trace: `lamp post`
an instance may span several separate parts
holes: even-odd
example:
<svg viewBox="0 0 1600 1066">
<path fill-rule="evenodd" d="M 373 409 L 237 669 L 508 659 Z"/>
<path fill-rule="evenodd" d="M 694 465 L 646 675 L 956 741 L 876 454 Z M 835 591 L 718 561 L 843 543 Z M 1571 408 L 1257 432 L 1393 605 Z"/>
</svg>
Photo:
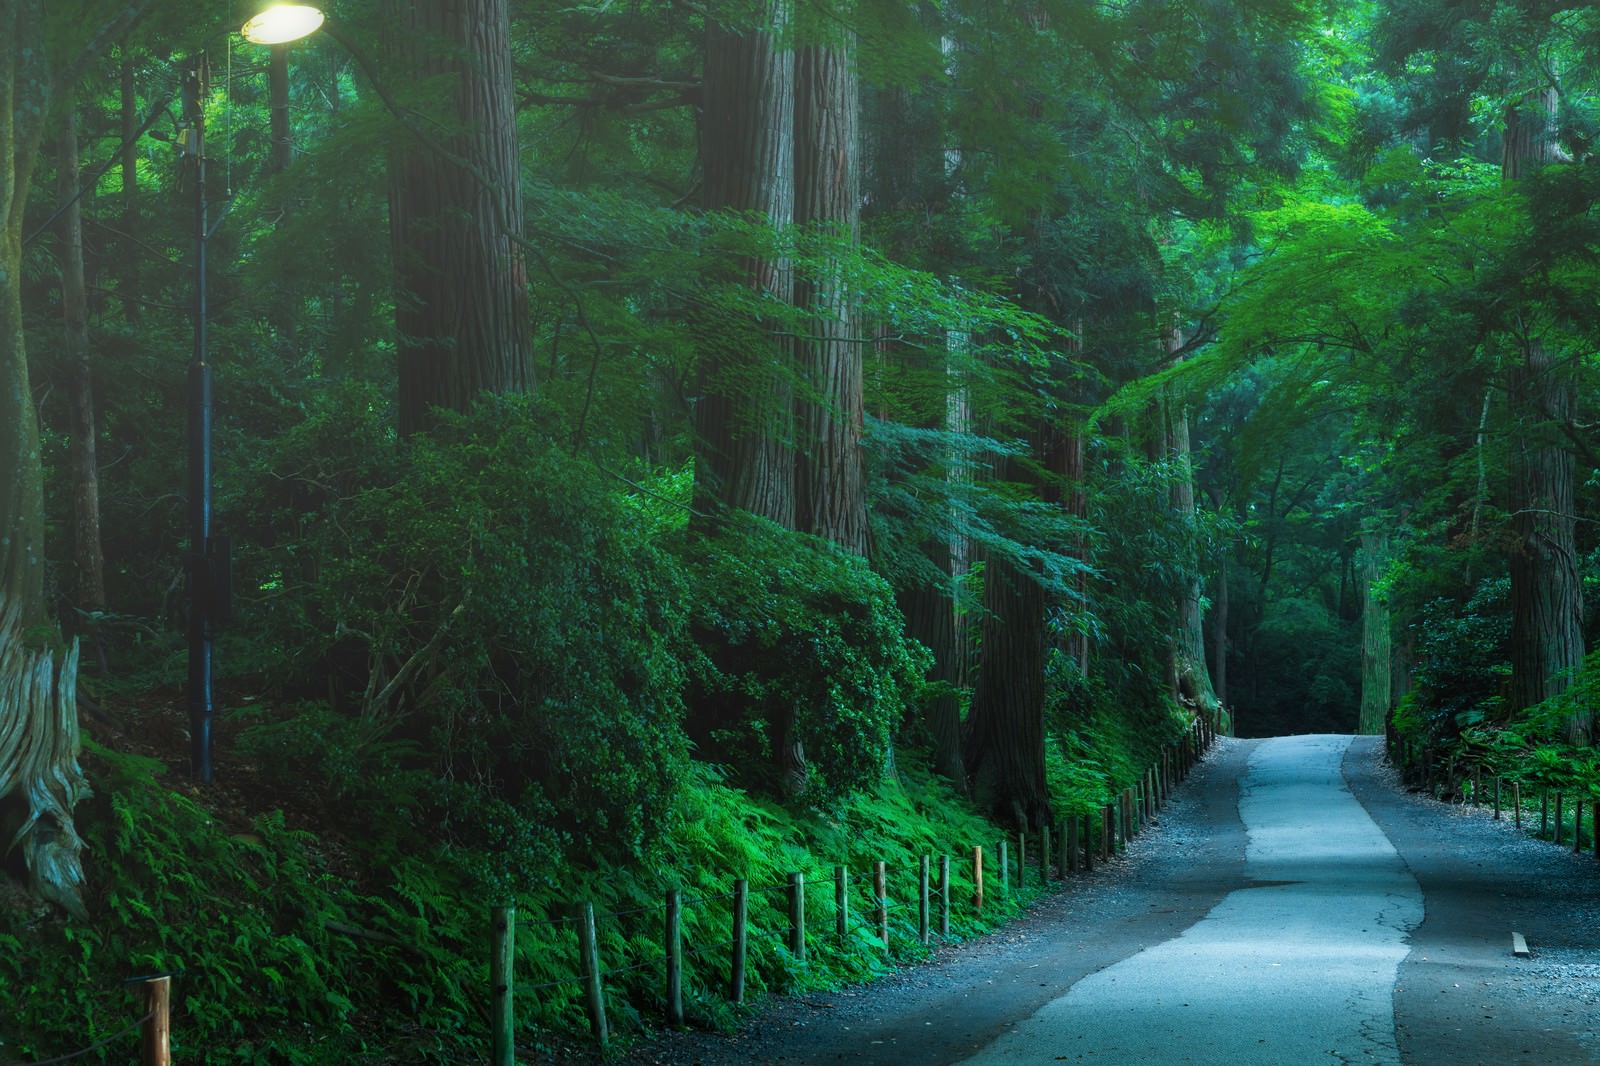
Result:
<svg viewBox="0 0 1600 1066">
<path fill-rule="evenodd" d="M 194 325 L 193 348 L 187 376 L 188 436 L 187 518 L 189 542 L 185 563 L 189 598 L 187 698 L 191 746 L 191 775 L 203 783 L 212 781 L 211 732 L 214 708 L 212 655 L 214 630 L 227 587 L 227 574 L 217 563 L 226 561 L 226 546 L 212 537 L 212 377 L 207 348 L 207 249 L 209 225 L 203 104 L 207 93 L 208 65 L 204 51 L 194 57 L 183 75 L 181 99 L 185 131 L 180 145 L 190 170 L 194 241 Z"/>
<path fill-rule="evenodd" d="M 194 247 L 193 348 L 187 376 L 187 523 L 189 540 L 185 563 L 189 601 L 187 695 L 191 748 L 191 776 L 201 784 L 212 781 L 212 729 L 214 713 L 213 641 L 216 624 L 231 616 L 231 552 L 228 538 L 214 534 L 212 526 L 212 370 L 208 360 L 207 249 L 210 234 L 204 112 L 209 76 L 206 54 L 197 53 L 183 73 L 181 97 L 184 129 L 181 150 L 190 170 Z M 321 11 L 306 5 L 276 4 L 268 7 L 247 22 L 240 32 L 253 43 L 285 44 L 317 30 L 324 20 Z"/>
</svg>

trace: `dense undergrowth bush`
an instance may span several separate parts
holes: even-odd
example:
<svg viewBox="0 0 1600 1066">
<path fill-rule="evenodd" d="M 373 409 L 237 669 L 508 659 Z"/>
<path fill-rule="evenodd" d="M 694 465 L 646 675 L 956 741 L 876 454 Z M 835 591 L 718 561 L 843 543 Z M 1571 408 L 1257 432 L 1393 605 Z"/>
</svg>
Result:
<svg viewBox="0 0 1600 1066">
<path fill-rule="evenodd" d="M 793 784 L 813 802 L 826 803 L 857 789 L 871 787 L 883 769 L 893 732 L 919 688 L 929 661 L 925 648 L 907 638 L 891 587 L 860 558 L 813 537 L 793 533 L 746 513 L 730 517 L 714 536 L 690 539 L 685 549 L 685 566 L 698 576 L 691 616 L 697 652 L 694 658 L 690 732 L 705 755 L 746 769 L 740 782 L 782 793 L 784 786 L 772 787 L 782 745 L 790 735 L 804 747 L 804 781 Z"/>
</svg>

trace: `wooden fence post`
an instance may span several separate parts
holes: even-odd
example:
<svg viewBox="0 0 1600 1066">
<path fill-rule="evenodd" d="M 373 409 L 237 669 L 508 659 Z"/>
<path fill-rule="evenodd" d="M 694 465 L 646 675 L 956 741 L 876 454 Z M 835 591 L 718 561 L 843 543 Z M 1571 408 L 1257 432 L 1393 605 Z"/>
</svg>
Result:
<svg viewBox="0 0 1600 1066">
<path fill-rule="evenodd" d="M 1019 893 L 1025 889 L 1026 883 L 1027 841 L 1026 829 L 1024 828 L 1018 833 L 1018 887 Z"/>
<path fill-rule="evenodd" d="M 885 948 L 889 948 L 890 940 L 888 917 L 886 863 L 881 860 L 874 864 L 874 890 L 876 898 L 876 922 L 880 938 Z"/>
<path fill-rule="evenodd" d="M 981 913 L 984 901 L 984 883 L 983 850 L 981 846 L 974 846 L 972 850 L 973 884 L 973 904 L 975 913 Z"/>
<path fill-rule="evenodd" d="M 1102 828 L 1100 844 L 1100 855 L 1102 862 L 1108 861 L 1114 847 L 1114 824 L 1115 818 L 1113 805 L 1107 804 L 1102 809 Z"/>
<path fill-rule="evenodd" d="M 1600 800 L 1594 800 L 1591 806 L 1591 818 L 1593 845 L 1593 851 L 1596 859 L 1600 859 Z"/>
<path fill-rule="evenodd" d="M 1564 841 L 1564 794 L 1558 790 L 1555 795 L 1554 814 L 1554 841 L 1557 846 L 1561 846 Z"/>
<path fill-rule="evenodd" d="M 732 916 L 732 934 L 729 999 L 736 1005 L 742 1003 L 744 999 L 747 940 L 748 880 L 741 878 L 734 881 Z"/>
<path fill-rule="evenodd" d="M 790 872 L 789 877 L 789 945 L 791 953 L 798 962 L 805 963 L 805 910 L 804 875 L 800 872 Z"/>
<path fill-rule="evenodd" d="M 1501 820 L 1502 808 L 1502 780 L 1498 775 L 1493 778 L 1493 820 Z"/>
<path fill-rule="evenodd" d="M 515 907 L 497 906 L 491 909 L 491 1007 L 492 1037 L 491 1060 L 492 1066 L 514 1066 L 513 975 Z"/>
<path fill-rule="evenodd" d="M 1009 858 L 1007 841 L 1003 838 L 998 843 L 998 861 L 1002 891 L 1009 895 Z"/>
<path fill-rule="evenodd" d="M 950 856 L 946 854 L 940 856 L 940 889 L 939 930 L 941 937 L 948 938 L 950 934 L 950 901 L 951 879 Z"/>
<path fill-rule="evenodd" d="M 926 947 L 930 941 L 930 856 L 924 854 L 920 856 L 919 869 L 919 942 Z"/>
<path fill-rule="evenodd" d="M 1512 783 L 1512 797 L 1514 812 L 1514 823 L 1516 829 L 1521 830 L 1522 826 L 1522 808 L 1520 790 L 1520 782 L 1515 780 Z"/>
<path fill-rule="evenodd" d="M 1048 884 L 1050 879 L 1050 870 L 1052 863 L 1052 834 L 1050 825 L 1041 826 L 1040 835 L 1041 850 L 1040 867 L 1040 879 L 1042 884 Z"/>
<path fill-rule="evenodd" d="M 585 901 L 582 905 L 578 931 L 586 993 L 586 1006 L 593 1035 L 602 1050 L 607 1047 L 609 1038 L 604 1000 L 593 905 Z"/>
<path fill-rule="evenodd" d="M 170 1066 L 170 976 L 157 976 L 143 982 L 145 1012 L 149 1015 L 142 1024 L 140 1030 L 140 1053 L 143 1066 Z"/>
<path fill-rule="evenodd" d="M 667 890 L 665 900 L 664 941 L 666 976 L 666 1012 L 668 1025 L 675 1027 L 683 1025 L 682 988 L 681 918 L 681 891 L 675 888 Z"/>
<path fill-rule="evenodd" d="M 1581 799 L 1574 802 L 1574 837 L 1573 852 L 1578 855 L 1582 850 L 1582 842 L 1584 814 L 1584 805 Z"/>
<path fill-rule="evenodd" d="M 1082 857 L 1084 873 L 1092 873 L 1094 869 L 1095 858 L 1094 849 L 1094 837 L 1091 814 L 1087 813 L 1081 816 Z"/>
<path fill-rule="evenodd" d="M 1060 833 L 1058 867 L 1058 876 L 1064 880 L 1068 875 L 1076 872 L 1077 865 L 1076 852 L 1076 815 L 1067 815 L 1060 824 Z"/>
<path fill-rule="evenodd" d="M 1549 796 L 1548 789 L 1541 789 L 1540 794 L 1540 824 L 1539 837 L 1542 839 L 1548 836 L 1548 822 Z"/>
<path fill-rule="evenodd" d="M 848 913 L 849 909 L 848 890 L 848 871 L 845 865 L 837 865 L 835 871 L 836 935 L 841 944 L 846 941 L 848 934 Z"/>
</svg>

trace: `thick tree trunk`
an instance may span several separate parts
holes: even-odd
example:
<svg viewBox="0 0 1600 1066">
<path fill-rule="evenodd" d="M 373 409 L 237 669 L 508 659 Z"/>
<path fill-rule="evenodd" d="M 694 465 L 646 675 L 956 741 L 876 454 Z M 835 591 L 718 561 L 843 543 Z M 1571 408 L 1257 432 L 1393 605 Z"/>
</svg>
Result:
<svg viewBox="0 0 1600 1066">
<path fill-rule="evenodd" d="M 793 345 L 770 321 L 755 320 L 732 327 L 721 320 L 706 331 L 694 419 L 696 433 L 695 500 L 698 522 L 713 521 L 728 508 L 743 509 L 791 529 L 797 527 Z M 794 137 L 795 104 L 795 54 L 780 42 L 791 22 L 791 0 L 762 0 L 755 25 L 733 27 L 710 21 L 706 32 L 701 147 L 705 207 L 755 214 L 779 230 L 793 224 L 795 200 Z M 793 797 L 804 789 L 806 766 L 803 740 L 796 733 L 794 707 L 779 709 L 770 727 L 780 792 Z M 741 263 L 745 283 L 759 294 L 782 305 L 791 305 L 796 292 L 791 262 L 752 255 Z"/>
<path fill-rule="evenodd" d="M 1035 580 L 999 557 L 989 559 L 984 572 L 985 615 L 981 623 L 982 653 L 964 739 L 965 760 L 977 802 L 1000 819 L 1018 828 L 1036 828 L 1052 822 L 1044 765 L 1044 678 L 1047 645 L 1045 592 Z"/>
<path fill-rule="evenodd" d="M 70 447 L 73 493 L 73 604 L 83 612 L 101 611 L 106 605 L 96 457 L 96 422 L 88 328 L 81 211 L 77 195 L 80 172 L 75 107 L 70 92 L 63 101 L 61 134 L 58 143 L 58 191 L 63 202 L 71 201 L 60 219 L 62 295 L 66 360 L 71 372 L 70 404 L 72 417 Z"/>
<path fill-rule="evenodd" d="M 507 0 L 389 0 L 390 44 L 403 78 L 420 81 L 444 75 L 451 79 L 443 123 L 451 131 L 442 145 L 453 159 L 413 141 L 391 158 L 389 179 L 391 235 L 398 286 L 396 305 L 400 432 L 407 435 L 428 427 L 433 407 L 463 412 L 483 392 L 512 393 L 532 390 L 531 338 L 525 258 L 521 245 L 523 218 Z"/>
<path fill-rule="evenodd" d="M 28 190 L 57 80 L 48 62 L 46 5 L 40 0 L 16 0 L 0 7 L 0 805 L 21 810 L 21 825 L 14 835 L 35 893 L 83 916 L 81 842 L 74 828 L 71 810 L 88 789 L 77 761 L 76 644 L 62 650 L 50 628 L 44 592 L 44 517 L 40 435 L 27 364 L 21 304 L 23 224 Z M 101 32 L 91 35 L 82 62 L 114 31 L 135 23 L 145 5 L 131 2 Z"/>
<path fill-rule="evenodd" d="M 1219 555 L 1216 579 L 1216 593 L 1211 614 L 1212 650 L 1212 677 L 1218 702 L 1227 705 L 1227 676 L 1229 592 L 1228 554 L 1225 550 Z"/>
<path fill-rule="evenodd" d="M 867 554 L 868 538 L 861 446 L 864 418 L 861 326 L 838 270 L 819 277 L 800 277 L 796 282 L 795 304 L 815 316 L 798 346 L 806 391 L 798 408 L 799 447 L 797 459 L 799 528 L 828 539 L 857 554 Z M 795 150 L 795 223 L 832 233 L 853 246 L 859 239 L 859 92 L 851 45 L 809 45 L 800 49 L 796 61 Z"/>
<path fill-rule="evenodd" d="M 965 765 L 963 761 L 960 712 L 961 654 L 957 639 L 952 582 L 948 580 L 943 587 L 927 584 L 899 591 L 896 599 L 906 619 L 907 634 L 927 647 L 933 655 L 934 662 L 927 678 L 933 688 L 922 706 L 923 720 L 933 743 L 932 767 L 964 794 L 967 790 Z M 929 545 L 934 562 L 948 574 L 950 563 L 947 543 Z"/>
<path fill-rule="evenodd" d="M 1572 419 L 1573 390 L 1536 338 L 1528 343 L 1523 367 L 1515 374 L 1512 398 L 1523 417 L 1517 447 L 1517 475 L 1513 480 L 1513 545 L 1508 563 L 1511 582 L 1511 702 L 1514 709 L 1523 709 L 1566 690 L 1584 658 L 1582 590 L 1575 536 L 1575 459 L 1556 439 L 1552 426 Z M 1592 711 L 1582 708 L 1568 720 L 1568 741 L 1582 745 L 1593 741 Z"/>
<path fill-rule="evenodd" d="M 1512 373 L 1510 400 L 1518 425 L 1516 475 L 1512 480 L 1513 543 L 1509 560 L 1512 617 L 1510 702 L 1513 710 L 1523 709 L 1564 691 L 1583 662 L 1582 597 L 1575 533 L 1575 460 L 1559 439 L 1559 427 L 1572 421 L 1575 394 L 1569 374 L 1552 360 L 1537 336 L 1522 340 L 1523 364 Z M 1556 157 L 1554 130 L 1555 95 L 1553 90 L 1530 95 L 1506 114 L 1503 179 L 1510 182 L 1533 172 Z M 1593 741 L 1593 711 L 1586 708 L 1576 711 L 1567 722 L 1567 740 L 1577 745 Z"/>
<path fill-rule="evenodd" d="M 1362 626 L 1362 680 L 1358 732 L 1363 735 L 1381 735 L 1385 734 L 1392 697 L 1392 665 L 1393 659 L 1391 619 L 1387 604 L 1376 595 L 1376 586 L 1388 562 L 1389 550 L 1388 534 L 1381 530 L 1369 529 L 1362 532 L 1362 561 L 1361 570 L 1363 593 Z"/>
<path fill-rule="evenodd" d="M 713 515 L 725 507 L 743 508 L 792 529 L 796 521 L 792 345 L 766 322 L 750 322 L 736 332 L 720 321 L 706 340 L 694 417 L 698 446 L 695 477 L 696 510 Z M 794 54 L 779 43 L 790 22 L 790 0 L 763 0 L 758 27 L 737 29 L 714 23 L 707 28 L 703 97 L 702 159 L 705 206 L 749 213 L 765 217 L 776 229 L 790 226 L 794 217 Z M 758 293 L 784 305 L 793 303 L 793 268 L 787 260 L 752 257 L 742 263 L 747 283 Z"/>
<path fill-rule="evenodd" d="M 1196 571 L 1185 583 L 1179 613 L 1179 631 L 1176 642 L 1175 671 L 1179 695 L 1191 701 L 1221 728 L 1220 708 L 1207 667 L 1202 614 L 1202 580 L 1198 571 L 1199 559 L 1193 561 Z M 1176 401 L 1167 403 L 1170 432 L 1168 438 L 1177 473 L 1173 488 L 1173 506 L 1180 521 L 1193 539 L 1197 531 L 1197 514 L 1187 409 Z M 1170 357 L 1177 361 L 1184 342 L 1181 331 L 1174 328 L 1166 331 L 1163 342 Z"/>
</svg>

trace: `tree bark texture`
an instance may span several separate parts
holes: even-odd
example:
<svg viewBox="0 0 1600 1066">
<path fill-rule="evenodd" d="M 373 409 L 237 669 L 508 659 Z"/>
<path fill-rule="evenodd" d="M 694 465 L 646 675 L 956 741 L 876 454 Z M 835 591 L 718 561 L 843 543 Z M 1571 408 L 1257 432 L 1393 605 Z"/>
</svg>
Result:
<svg viewBox="0 0 1600 1066">
<path fill-rule="evenodd" d="M 442 120 L 448 128 L 437 148 L 411 138 L 389 161 L 390 226 L 398 288 L 396 303 L 400 432 L 406 435 L 428 427 L 433 407 L 463 412 L 482 392 L 511 393 L 532 391 L 533 379 L 526 265 L 522 247 L 523 219 L 507 0 L 389 0 L 390 44 L 400 76 L 414 83 L 438 81 L 449 102 Z"/>
<path fill-rule="evenodd" d="M 716 322 L 706 336 L 694 417 L 698 445 L 695 493 L 697 511 L 712 515 L 725 507 L 742 508 L 791 529 L 796 525 L 792 344 L 768 321 L 734 324 Z M 705 207 L 755 214 L 781 230 L 794 220 L 794 53 L 779 42 L 790 20 L 790 0 L 762 0 L 760 28 L 733 28 L 713 23 L 707 29 L 703 87 L 702 164 Z M 755 292 L 784 306 L 794 299 L 793 265 L 785 260 L 749 256 L 741 265 L 745 281 Z"/>
<path fill-rule="evenodd" d="M 1522 340 L 1522 363 L 1511 374 L 1510 402 L 1517 423 L 1516 474 L 1512 480 L 1513 538 L 1509 561 L 1512 622 L 1510 703 L 1516 711 L 1565 691 L 1583 660 L 1582 599 L 1575 531 L 1575 459 L 1559 440 L 1559 428 L 1573 419 L 1575 397 L 1570 375 L 1553 361 L 1538 336 Z M 1529 93 L 1520 106 L 1507 111 L 1504 135 L 1503 178 L 1507 183 L 1532 173 L 1558 156 L 1554 133 L 1555 92 Z M 1581 708 L 1567 721 L 1567 739 L 1576 745 L 1593 742 L 1593 711 Z"/>
<path fill-rule="evenodd" d="M 930 583 L 898 591 L 897 601 L 906 619 L 907 634 L 927 647 L 933 655 L 934 662 L 927 678 L 933 691 L 923 699 L 923 721 L 933 743 L 932 767 L 963 794 L 967 792 L 966 773 L 962 752 L 962 725 L 960 717 L 961 655 L 957 634 L 952 577 L 941 587 Z M 950 561 L 947 541 L 936 541 L 927 546 L 933 562 L 949 575 Z"/>
<path fill-rule="evenodd" d="M 60 220 L 62 290 L 65 352 L 71 375 L 71 412 L 70 461 L 73 489 L 73 596 L 77 609 L 91 611 L 105 608 L 104 571 L 99 505 L 96 451 L 96 422 L 86 296 L 81 208 L 77 198 L 80 170 L 75 107 L 69 91 L 62 105 L 61 131 L 58 143 L 58 191 L 62 202 L 70 202 Z"/>
<path fill-rule="evenodd" d="M 797 458 L 799 528 L 830 540 L 857 554 L 867 555 L 868 533 L 861 445 L 864 424 L 862 328 L 839 269 L 796 279 L 795 304 L 813 316 L 798 347 L 805 386 L 798 412 L 799 445 Z M 797 54 L 795 120 L 795 224 L 830 232 L 853 246 L 859 241 L 860 188 L 859 167 L 859 90 L 851 45 L 804 46 Z"/>
<path fill-rule="evenodd" d="M 1220 708 L 1207 667 L 1202 614 L 1202 579 L 1198 573 L 1198 560 L 1194 560 L 1197 570 L 1185 583 L 1179 613 L 1179 631 L 1176 642 L 1175 671 L 1179 695 L 1192 702 L 1222 728 L 1218 715 Z M 1187 408 L 1174 400 L 1165 404 L 1169 421 L 1169 431 L 1166 436 L 1176 468 L 1172 497 L 1174 511 L 1193 543 L 1197 538 L 1197 513 Z M 1179 362 L 1184 341 L 1181 330 L 1170 328 L 1164 334 L 1163 341 L 1170 358 Z"/>
<path fill-rule="evenodd" d="M 981 623 L 982 653 L 964 739 L 965 758 L 976 801 L 999 819 L 1021 829 L 1050 825 L 1051 813 L 1045 777 L 1043 709 L 1047 635 L 1045 592 L 1036 580 L 996 556 L 988 561 L 984 573 L 984 617 Z"/>
<path fill-rule="evenodd" d="M 23 821 L 14 838 L 23 857 L 34 893 L 82 916 L 81 842 L 73 826 L 72 808 L 88 790 L 77 762 L 76 642 L 61 650 L 52 631 L 44 595 L 44 520 L 40 434 L 28 370 L 21 307 L 22 236 L 27 194 L 57 84 L 72 84 L 82 68 L 118 32 L 126 32 L 147 5 L 130 1 L 106 25 L 90 31 L 81 55 L 58 75 L 49 68 L 45 0 L 14 0 L 0 7 L 0 803 L 22 806 Z M 58 6 L 52 19 L 67 17 Z"/>
<path fill-rule="evenodd" d="M 1375 528 L 1362 531 L 1362 558 L 1361 571 L 1363 591 L 1362 628 L 1362 682 L 1357 731 L 1363 735 L 1383 735 L 1386 730 L 1388 713 L 1392 704 L 1392 667 L 1393 655 L 1391 619 L 1387 604 L 1376 595 L 1376 586 L 1387 565 L 1389 556 L 1389 540 L 1387 532 Z"/>
</svg>

